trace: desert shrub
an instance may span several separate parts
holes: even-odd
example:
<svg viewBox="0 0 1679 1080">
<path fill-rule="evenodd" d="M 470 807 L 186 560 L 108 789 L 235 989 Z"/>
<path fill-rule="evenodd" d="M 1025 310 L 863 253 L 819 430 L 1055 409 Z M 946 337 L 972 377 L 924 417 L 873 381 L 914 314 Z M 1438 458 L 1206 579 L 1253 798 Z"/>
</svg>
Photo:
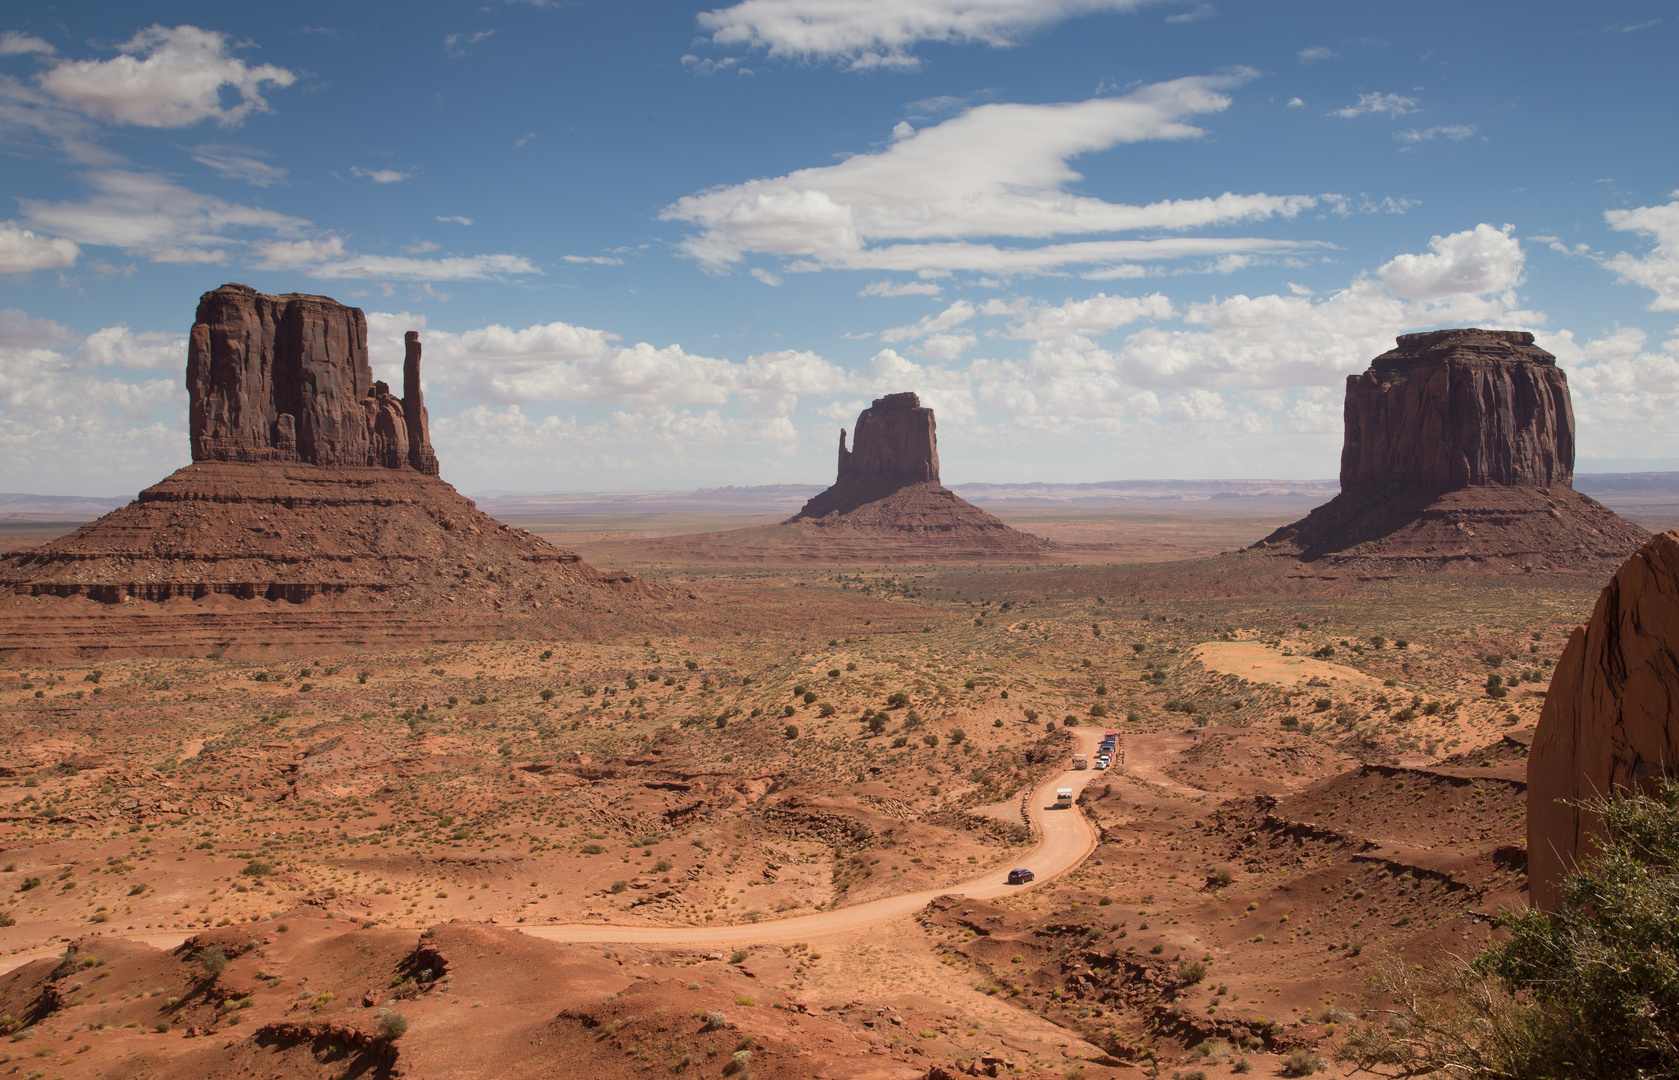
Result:
<svg viewBox="0 0 1679 1080">
<path fill-rule="evenodd" d="M 891 694 L 887 700 L 887 706 L 889 709 L 902 708 L 909 704 L 909 695 L 905 692 L 899 691 Z"/>
<path fill-rule="evenodd" d="M 1066 727 L 1073 727 L 1078 726 L 1079 722 L 1078 717 L 1069 714 L 1064 716 L 1062 723 Z"/>
<path fill-rule="evenodd" d="M 1156 955 L 1160 955 L 1165 951 L 1165 947 L 1163 943 L 1157 943 L 1150 948 L 1149 953 Z"/>
<path fill-rule="evenodd" d="M 539 693 L 539 697 L 545 702 L 550 702 L 555 695 L 555 691 L 551 689 L 544 689 Z"/>
<path fill-rule="evenodd" d="M 1088 713 L 1095 718 L 1105 718 L 1108 714 L 1108 710 L 1105 704 L 1098 703 L 1091 706 Z"/>
<path fill-rule="evenodd" d="M 1325 697 L 1320 697 L 1314 701 L 1314 710 L 1320 712 L 1328 711 L 1334 704 L 1331 698 Z"/>
<path fill-rule="evenodd" d="M 409 1021 L 400 1013 L 385 1009 L 381 1009 L 376 1016 L 376 1026 L 379 1036 L 389 1042 L 393 1042 L 402 1037 L 408 1031 Z"/>
<path fill-rule="evenodd" d="M 922 742 L 930 748 L 937 747 L 940 740 L 938 735 L 932 732 L 928 732 L 922 736 Z"/>
<path fill-rule="evenodd" d="M 654 865 L 655 872 L 662 873 L 670 871 L 673 867 L 673 861 L 668 858 L 660 858 Z"/>
<path fill-rule="evenodd" d="M 964 729 L 958 728 L 954 728 L 948 734 L 948 740 L 953 745 L 961 744 L 966 738 Z"/>
<path fill-rule="evenodd" d="M 1417 712 L 1413 709 L 1408 707 L 1402 709 L 1395 713 L 1393 718 L 1399 722 L 1410 722 L 1416 718 Z"/>
<path fill-rule="evenodd" d="M 1176 969 L 1180 979 L 1184 984 L 1192 985 L 1200 983 L 1205 977 L 1207 970 L 1206 964 L 1200 961 L 1181 962 Z"/>
<path fill-rule="evenodd" d="M 818 698 L 814 691 L 807 691 L 802 697 L 803 702 L 806 704 L 814 704 Z"/>
<path fill-rule="evenodd" d="M 698 669 L 699 665 L 697 661 L 691 659 L 684 661 L 685 668 L 690 671 L 694 671 Z"/>
<path fill-rule="evenodd" d="M 41 878 L 36 876 L 28 876 L 23 879 L 18 886 L 17 891 L 21 892 L 31 890 L 39 887 L 42 883 Z"/>
<path fill-rule="evenodd" d="M 1323 1069 L 1323 1062 L 1319 1054 L 1315 1051 L 1304 1049 L 1295 1049 L 1283 1061 L 1282 1075 L 1286 1077 L 1302 1077 L 1311 1075 Z"/>
<path fill-rule="evenodd" d="M 244 868 L 240 871 L 240 875 L 259 878 L 275 873 L 275 868 L 273 864 L 264 860 L 254 858 L 249 860 Z"/>
<path fill-rule="evenodd" d="M 611 894 L 620 894 L 624 892 L 628 889 L 628 882 L 625 880 L 617 880 L 611 885 L 610 890 Z"/>
<path fill-rule="evenodd" d="M 831 703 L 822 703 L 818 709 L 818 715 L 823 718 L 830 717 L 836 714 L 837 710 Z"/>
<path fill-rule="evenodd" d="M 1208 886 L 1212 888 L 1221 888 L 1229 885 L 1233 881 L 1232 876 L 1228 870 L 1221 869 L 1208 876 L 1207 881 Z"/>
<path fill-rule="evenodd" d="M 223 949 L 215 944 L 199 949 L 193 959 L 200 965 L 207 974 L 213 977 L 221 974 L 227 968 L 229 961 Z"/>
<path fill-rule="evenodd" d="M 906 747 L 909 741 L 907 737 L 900 735 L 895 738 L 891 745 L 893 749 L 898 749 Z"/>
<path fill-rule="evenodd" d="M 887 716 L 877 713 L 870 716 L 867 720 L 867 725 L 870 732 L 877 735 L 882 733 L 887 725 Z"/>
<path fill-rule="evenodd" d="M 1299 721 L 1297 717 L 1290 715 L 1282 718 L 1279 725 L 1286 730 L 1296 730 L 1299 726 Z"/>
<path fill-rule="evenodd" d="M 702 1025 L 702 1031 L 714 1031 L 724 1029 L 727 1025 L 726 1015 L 719 1011 L 713 1011 L 705 1015 Z"/>
<path fill-rule="evenodd" d="M 1032 709 L 1023 709 L 1023 715 L 1028 722 L 1035 722 L 1038 718 L 1039 715 L 1037 711 Z"/>
<path fill-rule="evenodd" d="M 1563 879 L 1555 912 L 1521 909 L 1505 918 L 1509 939 L 1491 946 L 1473 961 L 1433 965 L 1419 972 L 1390 957 L 1378 964 L 1371 988 L 1398 1003 L 1387 1023 L 1364 1023 L 1347 1037 L 1342 1055 L 1348 1060 L 1408 1069 L 1411 1076 L 1432 1070 L 1467 1077 L 1519 1076 L 1536 1080 L 1679 1076 L 1679 784 L 1661 779 L 1651 794 L 1620 792 L 1615 798 L 1586 800 L 1580 807 L 1603 818 L 1607 836 Z"/>
<path fill-rule="evenodd" d="M 795 707 L 791 705 L 783 706 L 783 716 L 788 717 L 796 715 L 796 711 Z"/>
<path fill-rule="evenodd" d="M 785 726 L 783 733 L 785 739 L 791 740 L 798 739 L 800 732 L 799 726 L 793 724 L 789 724 Z"/>
<path fill-rule="evenodd" d="M 584 854 L 590 855 L 603 854 L 607 849 L 599 844 L 593 843 L 583 844 L 579 851 Z"/>
</svg>

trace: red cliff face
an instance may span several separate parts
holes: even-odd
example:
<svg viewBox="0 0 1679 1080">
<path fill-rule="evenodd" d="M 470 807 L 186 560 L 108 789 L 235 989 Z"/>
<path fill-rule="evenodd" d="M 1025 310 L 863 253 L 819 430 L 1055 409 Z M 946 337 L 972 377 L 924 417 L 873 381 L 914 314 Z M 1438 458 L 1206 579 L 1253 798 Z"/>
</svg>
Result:
<svg viewBox="0 0 1679 1080">
<path fill-rule="evenodd" d="M 1647 790 L 1654 777 L 1679 775 L 1679 571 L 1679 532 L 1656 535 L 1623 564 L 1601 593 L 1588 624 L 1575 631 L 1554 672 L 1534 738 L 1528 764 L 1528 859 L 1530 895 L 1536 907 L 1554 909 L 1561 879 L 1604 830 L 1599 817 L 1567 803 L 1614 794 L 1616 790 Z"/>
<path fill-rule="evenodd" d="M 1533 344 L 1531 333 L 1461 329 L 1400 336 L 1396 348 L 1374 359 L 1368 372 L 1348 378 L 1344 410 L 1345 438 L 1341 468 L 1342 492 L 1353 495 L 1403 485 L 1442 493 L 1476 485 L 1546 487 L 1571 485 L 1574 455 L 1574 423 L 1566 377 L 1551 354 Z"/>
<path fill-rule="evenodd" d="M 845 431 L 841 430 L 837 485 L 851 481 L 900 483 L 940 482 L 936 437 L 936 424 L 932 409 L 921 407 L 916 393 L 906 392 L 877 399 L 857 419 L 852 451 L 845 448 Z"/>
<path fill-rule="evenodd" d="M 366 466 L 413 469 L 432 476 L 439 473 L 419 385 L 419 345 L 416 333 L 409 333 L 403 398 L 398 399 L 383 382 L 374 382 L 368 360 L 366 321 L 362 311 L 325 297 L 297 294 L 266 296 L 242 285 L 228 284 L 201 297 L 190 339 L 186 382 L 190 400 L 190 435 L 193 461 L 262 462 L 299 462 L 331 467 Z"/>
</svg>

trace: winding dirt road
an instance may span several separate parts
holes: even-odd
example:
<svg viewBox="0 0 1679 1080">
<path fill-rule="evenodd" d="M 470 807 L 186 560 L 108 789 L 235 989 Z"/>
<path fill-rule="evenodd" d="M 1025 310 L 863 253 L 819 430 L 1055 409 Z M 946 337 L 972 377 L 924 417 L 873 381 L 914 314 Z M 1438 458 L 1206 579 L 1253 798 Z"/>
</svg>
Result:
<svg viewBox="0 0 1679 1080">
<path fill-rule="evenodd" d="M 1097 836 L 1080 810 L 1054 808 L 1056 788 L 1071 787 L 1076 797 L 1083 787 L 1103 773 L 1067 770 L 1041 782 L 1034 790 L 1026 808 L 1040 842 L 1012 863 L 1034 870 L 1035 882 L 1025 886 L 1008 886 L 1006 866 L 971 880 L 942 888 L 899 895 L 832 911 L 750 924 L 722 926 L 628 926 L 603 923 L 508 927 L 533 937 L 572 943 L 677 944 L 692 945 L 763 943 L 808 939 L 860 929 L 916 912 L 937 896 L 955 894 L 984 899 L 1035 888 L 1077 866 L 1094 850 Z M 177 947 L 192 934 L 179 933 L 111 935 L 165 949 Z M 60 946 L 0 958 L 0 975 L 38 958 L 58 955 Z M 1093 759 L 1101 735 L 1097 730 L 1079 729 L 1074 732 L 1078 750 Z"/>
<path fill-rule="evenodd" d="M 826 912 L 758 923 L 716 927 L 676 926 L 627 926 L 607 924 L 567 924 L 521 928 L 529 936 L 574 943 L 688 944 L 736 944 L 806 939 L 855 930 L 917 911 L 937 896 L 954 894 L 983 899 L 1034 888 L 1077 866 L 1095 849 L 1096 835 L 1079 809 L 1054 809 L 1056 788 L 1071 787 L 1076 797 L 1086 784 L 1102 774 L 1097 771 L 1066 771 L 1039 783 L 1028 803 L 1028 813 L 1040 841 L 1013 864 L 1034 870 L 1035 882 L 1026 886 L 1007 885 L 1007 868 L 1000 868 L 981 877 L 939 889 L 909 893 Z M 1101 737 L 1098 731 L 1081 729 L 1074 732 L 1080 751 L 1092 757 Z"/>
</svg>

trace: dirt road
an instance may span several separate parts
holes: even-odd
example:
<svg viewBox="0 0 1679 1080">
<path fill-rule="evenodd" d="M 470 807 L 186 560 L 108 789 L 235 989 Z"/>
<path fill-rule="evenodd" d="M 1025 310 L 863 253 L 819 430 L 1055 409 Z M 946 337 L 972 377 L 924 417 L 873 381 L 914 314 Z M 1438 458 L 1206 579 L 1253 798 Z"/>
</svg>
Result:
<svg viewBox="0 0 1679 1080">
<path fill-rule="evenodd" d="M 1036 788 L 1027 808 L 1040 841 L 1013 864 L 1034 870 L 1036 881 L 1028 886 L 1009 886 L 1006 866 L 981 877 L 939 889 L 905 894 L 828 912 L 752 924 L 717 927 L 667 926 L 618 926 L 607 924 L 575 924 L 522 928 L 530 936 L 576 943 L 696 944 L 735 944 L 799 940 L 856 930 L 917 911 L 938 895 L 957 894 L 983 899 L 1034 888 L 1080 864 L 1095 847 L 1096 837 L 1080 810 L 1054 810 L 1056 788 L 1072 787 L 1076 796 L 1099 772 L 1070 770 L 1051 777 Z M 1098 731 L 1080 728 L 1074 732 L 1079 751 L 1092 757 L 1101 737 Z"/>
<path fill-rule="evenodd" d="M 939 895 L 958 894 L 983 899 L 1034 888 L 1079 865 L 1095 847 L 1096 836 L 1079 809 L 1054 809 L 1056 788 L 1071 787 L 1075 795 L 1100 772 L 1067 770 L 1040 783 L 1028 803 L 1028 814 L 1040 841 L 1012 864 L 1033 869 L 1037 879 L 1027 886 L 1011 886 L 1006 883 L 1007 866 L 975 879 L 939 889 L 905 894 L 832 911 L 753 924 L 711 927 L 677 926 L 621 926 L 601 923 L 516 928 L 529 936 L 574 943 L 731 944 L 801 940 L 857 930 L 915 912 Z M 112 935 L 166 949 L 180 945 L 191 933 Z M 0 958 L 0 974 L 63 950 L 61 946 Z M 1099 730 L 1079 729 L 1074 732 L 1078 752 L 1093 757 L 1101 736 Z"/>
</svg>

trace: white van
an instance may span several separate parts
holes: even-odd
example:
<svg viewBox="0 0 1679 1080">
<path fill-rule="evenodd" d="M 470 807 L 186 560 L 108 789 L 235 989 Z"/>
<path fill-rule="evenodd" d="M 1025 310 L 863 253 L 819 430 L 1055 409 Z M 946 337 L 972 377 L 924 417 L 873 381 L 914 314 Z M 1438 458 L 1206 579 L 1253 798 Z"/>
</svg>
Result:
<svg viewBox="0 0 1679 1080">
<path fill-rule="evenodd" d="M 1055 807 L 1060 808 L 1070 808 L 1074 805 L 1073 791 L 1070 787 L 1057 788 Z"/>
</svg>

